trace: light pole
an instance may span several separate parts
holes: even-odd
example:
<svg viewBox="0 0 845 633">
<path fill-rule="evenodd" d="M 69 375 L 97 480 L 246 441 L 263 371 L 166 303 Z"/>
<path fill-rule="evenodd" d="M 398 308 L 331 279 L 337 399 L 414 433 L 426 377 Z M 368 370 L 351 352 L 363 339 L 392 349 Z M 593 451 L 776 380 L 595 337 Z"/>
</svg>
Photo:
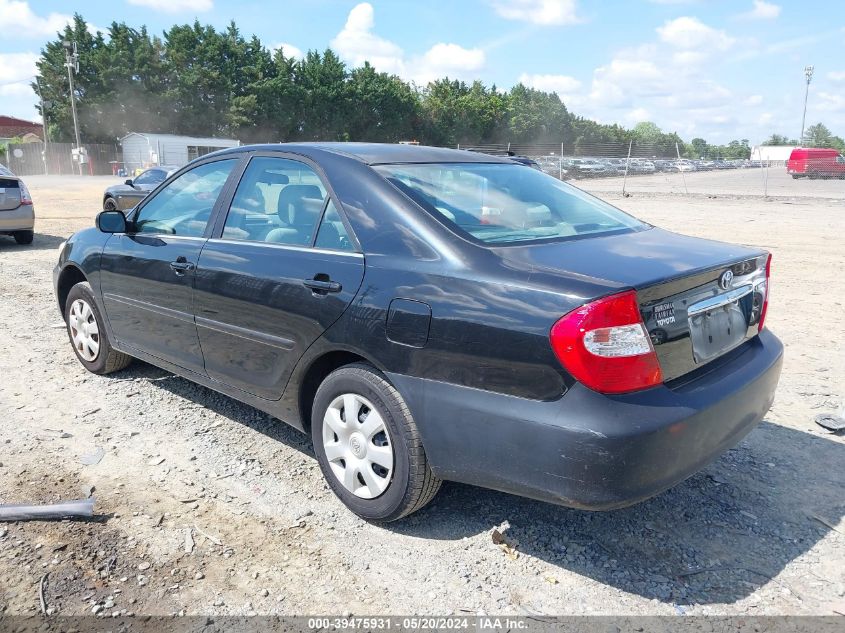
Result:
<svg viewBox="0 0 845 633">
<path fill-rule="evenodd" d="M 80 174 L 81 176 L 83 168 L 80 137 L 74 91 L 73 74 L 78 71 L 78 56 L 76 43 L 65 40 L 61 43 L 65 51 L 66 63 L 68 74 L 70 93 L 70 97 L 75 136 L 75 142 Z"/>
<path fill-rule="evenodd" d="M 804 143 L 804 135 L 806 115 L 809 87 L 813 74 L 815 68 L 811 65 L 804 67 L 804 72 L 806 79 L 805 97 L 801 128 L 801 135 L 799 138 L 799 142 L 803 147 Z"/>
<path fill-rule="evenodd" d="M 35 77 L 39 100 L 42 118 L 43 142 L 43 158 L 45 175 L 49 175 L 48 164 L 48 155 L 47 157 L 48 150 L 49 138 L 46 115 L 46 104 L 43 98 L 43 94 L 38 77 Z"/>
</svg>

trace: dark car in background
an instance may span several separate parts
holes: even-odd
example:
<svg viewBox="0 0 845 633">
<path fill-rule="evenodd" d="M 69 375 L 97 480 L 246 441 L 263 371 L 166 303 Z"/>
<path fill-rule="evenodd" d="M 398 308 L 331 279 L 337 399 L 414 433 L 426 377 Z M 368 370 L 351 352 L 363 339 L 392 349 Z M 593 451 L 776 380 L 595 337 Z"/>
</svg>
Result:
<svg viewBox="0 0 845 633">
<path fill-rule="evenodd" d="M 35 217 L 32 197 L 24 182 L 7 168 L 0 164 L 0 235 L 12 236 L 18 244 L 26 245 L 33 243 Z"/>
<path fill-rule="evenodd" d="M 115 185 L 106 189 L 103 196 L 103 210 L 130 209 L 136 205 L 178 168 L 167 166 L 160 166 L 147 169 L 134 178 L 125 180 L 123 184 Z"/>
<path fill-rule="evenodd" d="M 765 326 L 771 257 L 763 250 L 684 236 L 651 226 L 559 180 L 506 159 L 472 152 L 403 145 L 319 143 L 246 146 L 209 154 L 185 166 L 128 213 L 103 210 L 95 227 L 75 233 L 63 246 L 54 275 L 55 291 L 75 354 L 87 370 L 101 375 L 122 369 L 134 356 L 252 405 L 311 435 L 319 465 L 332 490 L 352 511 L 369 520 L 395 520 L 432 500 L 442 480 L 465 482 L 579 508 L 605 510 L 641 501 L 685 479 L 737 443 L 760 421 L 772 403 L 782 364 L 782 344 Z"/>
</svg>

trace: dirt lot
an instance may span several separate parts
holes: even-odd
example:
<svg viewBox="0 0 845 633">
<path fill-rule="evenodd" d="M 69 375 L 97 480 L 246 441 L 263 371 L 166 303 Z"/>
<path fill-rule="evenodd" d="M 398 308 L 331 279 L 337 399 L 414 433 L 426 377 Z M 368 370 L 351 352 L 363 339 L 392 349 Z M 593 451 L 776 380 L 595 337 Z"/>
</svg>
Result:
<svg viewBox="0 0 845 633">
<path fill-rule="evenodd" d="M 307 439 L 258 411 L 140 362 L 110 377 L 91 376 L 75 361 L 53 299 L 50 279 L 59 243 L 75 230 L 91 225 L 109 178 L 28 178 L 39 220 L 34 245 L 24 248 L 0 237 L 0 502 L 47 501 L 82 497 L 94 486 L 99 521 L 0 524 L 0 614 L 36 613 L 39 609 L 38 584 L 44 573 L 47 607 L 59 613 L 315 614 L 319 613 L 774 614 L 845 614 L 845 438 L 831 435 L 813 423 L 814 414 L 839 408 L 845 396 L 845 271 L 843 183 L 800 182 L 829 193 L 800 199 L 741 197 L 743 171 L 717 182 L 711 174 L 687 174 L 697 191 L 723 197 L 671 195 L 643 176 L 632 198 L 605 193 L 611 201 L 657 225 L 695 235 L 765 246 L 774 252 L 772 300 L 768 324 L 786 343 L 785 367 L 774 409 L 741 445 L 684 483 L 646 503 L 610 514 L 577 511 L 448 483 L 430 507 L 390 527 L 366 524 L 346 511 L 324 485 Z M 491 541 L 491 529 L 504 523 L 515 552 L 510 555 Z M 82 459 L 103 450 L 100 463 L 84 465 Z"/>
</svg>

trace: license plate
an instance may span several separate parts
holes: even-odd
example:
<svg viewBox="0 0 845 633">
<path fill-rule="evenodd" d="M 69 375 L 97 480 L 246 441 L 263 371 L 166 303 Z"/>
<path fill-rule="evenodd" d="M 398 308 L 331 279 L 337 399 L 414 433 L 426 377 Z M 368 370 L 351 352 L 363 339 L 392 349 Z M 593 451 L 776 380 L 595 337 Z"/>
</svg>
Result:
<svg viewBox="0 0 845 633">
<path fill-rule="evenodd" d="M 739 345 L 745 340 L 748 328 L 746 316 L 741 305 L 741 299 L 750 292 L 750 285 L 747 291 L 743 288 L 689 307 L 688 316 L 694 359 L 696 363 L 705 362 L 722 354 Z"/>
</svg>

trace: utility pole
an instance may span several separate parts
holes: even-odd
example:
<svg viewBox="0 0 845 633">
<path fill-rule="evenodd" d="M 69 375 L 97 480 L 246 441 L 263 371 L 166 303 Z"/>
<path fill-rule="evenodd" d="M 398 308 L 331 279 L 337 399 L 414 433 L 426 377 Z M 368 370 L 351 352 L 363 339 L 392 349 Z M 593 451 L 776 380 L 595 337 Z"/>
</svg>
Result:
<svg viewBox="0 0 845 633">
<path fill-rule="evenodd" d="M 67 67 L 70 92 L 70 97 L 75 136 L 75 143 L 80 175 L 83 173 L 83 160 L 75 99 L 74 85 L 73 80 L 73 74 L 78 72 L 78 56 L 76 42 L 71 42 L 65 39 L 62 44 L 65 51 L 66 61 L 65 66 Z"/>
<path fill-rule="evenodd" d="M 809 87 L 813 74 L 815 68 L 811 65 L 804 67 L 804 72 L 806 79 L 805 97 L 801 128 L 801 135 L 799 138 L 799 144 L 803 146 L 804 144 L 804 135 L 806 116 Z"/>
<path fill-rule="evenodd" d="M 46 115 L 46 107 L 38 77 L 36 77 L 36 85 L 39 97 L 42 121 L 43 139 L 43 158 L 45 175 L 49 175 L 48 164 L 48 146 L 49 140 Z"/>
</svg>

